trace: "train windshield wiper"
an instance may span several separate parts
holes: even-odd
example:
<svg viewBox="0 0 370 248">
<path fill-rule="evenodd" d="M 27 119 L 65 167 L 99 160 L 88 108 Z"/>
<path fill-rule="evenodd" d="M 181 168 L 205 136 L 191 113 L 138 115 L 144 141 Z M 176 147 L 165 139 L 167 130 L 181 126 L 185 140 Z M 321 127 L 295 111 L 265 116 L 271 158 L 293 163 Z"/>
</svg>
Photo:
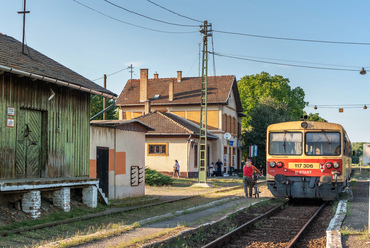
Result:
<svg viewBox="0 0 370 248">
<path fill-rule="evenodd" d="M 286 136 L 287 132 L 285 129 L 284 134 L 283 141 L 284 153 L 286 153 Z"/>
<path fill-rule="evenodd" d="M 322 132 L 325 136 L 327 140 L 329 145 L 331 145 L 331 142 L 324 130 L 322 130 Z"/>
</svg>

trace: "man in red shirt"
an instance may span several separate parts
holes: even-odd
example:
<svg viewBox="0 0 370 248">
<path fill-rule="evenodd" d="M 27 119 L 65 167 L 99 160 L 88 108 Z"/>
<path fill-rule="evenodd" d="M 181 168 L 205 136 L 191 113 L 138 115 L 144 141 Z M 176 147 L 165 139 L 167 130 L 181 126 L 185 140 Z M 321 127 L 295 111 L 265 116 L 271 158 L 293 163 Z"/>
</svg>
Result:
<svg viewBox="0 0 370 248">
<path fill-rule="evenodd" d="M 261 174 L 258 169 L 253 166 L 250 159 L 247 159 L 247 161 L 243 169 L 243 180 L 245 196 L 246 198 L 248 197 L 252 197 L 252 185 L 253 171 L 255 171 L 259 174 Z M 248 194 L 249 191 L 249 195 Z M 249 187 L 249 190 L 248 189 Z"/>
</svg>

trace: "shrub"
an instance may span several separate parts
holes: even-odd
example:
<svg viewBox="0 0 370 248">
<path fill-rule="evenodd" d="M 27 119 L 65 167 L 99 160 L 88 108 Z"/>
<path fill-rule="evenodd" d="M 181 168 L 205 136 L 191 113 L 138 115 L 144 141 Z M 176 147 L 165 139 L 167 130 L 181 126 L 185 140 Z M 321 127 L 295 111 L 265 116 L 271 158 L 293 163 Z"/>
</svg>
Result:
<svg viewBox="0 0 370 248">
<path fill-rule="evenodd" d="M 148 169 L 150 168 L 145 168 L 145 183 L 146 185 L 155 186 L 171 185 L 173 183 L 174 179 L 168 176 L 162 174 L 154 170 Z"/>
</svg>

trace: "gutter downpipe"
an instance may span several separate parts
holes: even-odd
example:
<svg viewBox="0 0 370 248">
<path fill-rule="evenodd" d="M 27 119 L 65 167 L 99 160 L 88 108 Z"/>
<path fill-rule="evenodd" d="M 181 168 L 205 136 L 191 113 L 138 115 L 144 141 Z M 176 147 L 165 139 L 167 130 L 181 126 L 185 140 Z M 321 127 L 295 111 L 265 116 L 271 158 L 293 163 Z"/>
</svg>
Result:
<svg viewBox="0 0 370 248">
<path fill-rule="evenodd" d="M 94 120 L 96 118 L 100 115 L 106 112 L 112 108 L 115 107 L 116 103 L 116 100 L 114 100 L 114 103 L 108 107 L 104 109 L 92 117 L 91 116 L 90 121 Z"/>
<path fill-rule="evenodd" d="M 187 154 L 187 178 L 189 178 L 189 174 L 190 166 L 189 161 L 190 157 L 189 150 L 189 142 L 192 136 L 191 134 L 190 134 L 187 140 L 187 152 L 186 150 Z"/>
</svg>

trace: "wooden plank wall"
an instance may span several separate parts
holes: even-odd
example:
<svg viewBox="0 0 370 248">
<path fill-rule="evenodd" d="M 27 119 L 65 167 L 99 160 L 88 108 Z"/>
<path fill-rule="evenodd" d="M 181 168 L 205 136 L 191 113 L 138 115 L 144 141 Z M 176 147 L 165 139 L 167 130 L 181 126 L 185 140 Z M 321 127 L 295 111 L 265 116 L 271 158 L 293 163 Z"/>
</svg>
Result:
<svg viewBox="0 0 370 248">
<path fill-rule="evenodd" d="M 79 91 L 49 83 L 37 80 L 33 80 L 4 72 L 0 77 L 0 179 L 10 179 L 15 178 L 15 157 L 17 119 L 17 115 L 22 108 L 42 111 L 43 125 L 43 139 L 41 161 L 42 161 L 40 177 L 88 177 L 89 173 L 89 150 L 90 140 L 89 133 L 90 103 L 90 94 L 85 92 Z M 6 118 L 13 118 L 15 121 L 15 128 L 6 127 Z M 7 107 L 15 107 L 15 116 L 7 116 Z M 49 101 L 48 98 L 52 95 L 51 88 L 55 93 L 54 98 Z"/>
</svg>

